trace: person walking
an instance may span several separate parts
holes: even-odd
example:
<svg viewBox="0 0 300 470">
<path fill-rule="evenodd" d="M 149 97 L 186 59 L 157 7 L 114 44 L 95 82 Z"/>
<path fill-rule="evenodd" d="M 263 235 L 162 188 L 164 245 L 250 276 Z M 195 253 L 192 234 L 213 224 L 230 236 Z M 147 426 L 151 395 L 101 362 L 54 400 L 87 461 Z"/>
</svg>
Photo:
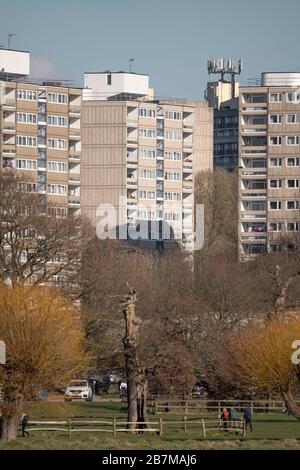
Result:
<svg viewBox="0 0 300 470">
<path fill-rule="evenodd" d="M 251 406 L 247 406 L 244 411 L 245 429 L 247 429 L 248 424 L 250 429 L 251 433 L 253 431 L 252 420 L 252 411 L 250 407 Z"/>
<path fill-rule="evenodd" d="M 233 407 L 232 407 L 230 411 L 230 413 L 231 427 L 236 429 L 236 434 L 238 434 L 238 425 L 237 420 L 238 422 L 239 418 L 237 410 Z"/>
<path fill-rule="evenodd" d="M 26 434 L 29 439 L 29 435 L 30 436 L 28 431 L 26 431 L 26 427 L 28 426 L 28 416 L 27 414 L 23 414 L 22 417 L 21 423 L 22 429 L 22 437 L 25 437 Z"/>
</svg>

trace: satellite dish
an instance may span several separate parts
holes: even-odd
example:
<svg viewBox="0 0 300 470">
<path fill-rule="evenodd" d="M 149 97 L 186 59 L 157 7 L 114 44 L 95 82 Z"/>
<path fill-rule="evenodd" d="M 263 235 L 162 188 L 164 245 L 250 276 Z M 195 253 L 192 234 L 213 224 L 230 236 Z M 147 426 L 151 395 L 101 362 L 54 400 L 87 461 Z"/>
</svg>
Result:
<svg viewBox="0 0 300 470">
<path fill-rule="evenodd" d="M 6 349 L 5 342 L 1 340 L 0 341 L 0 363 L 1 365 L 5 365 L 6 363 Z"/>
</svg>

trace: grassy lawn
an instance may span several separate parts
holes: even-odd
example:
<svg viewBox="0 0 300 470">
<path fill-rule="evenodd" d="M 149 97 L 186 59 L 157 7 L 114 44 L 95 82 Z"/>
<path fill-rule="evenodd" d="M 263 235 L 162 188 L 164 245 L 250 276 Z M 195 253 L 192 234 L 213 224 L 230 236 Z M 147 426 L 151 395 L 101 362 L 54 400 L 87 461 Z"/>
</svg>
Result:
<svg viewBox="0 0 300 470">
<path fill-rule="evenodd" d="M 181 426 L 169 424 L 164 425 L 164 433 L 162 438 L 154 434 L 129 435 L 128 433 L 118 433 L 115 439 L 111 433 L 85 433 L 78 431 L 70 437 L 64 432 L 58 431 L 46 432 L 42 431 L 32 432 L 29 439 L 19 436 L 16 442 L 5 444 L 0 444 L 0 450 L 9 449 L 67 449 L 90 450 L 104 449 L 108 450 L 121 449 L 170 449 L 261 449 L 300 449 L 300 423 L 292 417 L 281 413 L 261 413 L 254 416 L 253 424 L 254 428 L 253 432 L 248 431 L 245 439 L 232 433 L 210 431 L 204 440 L 201 424 L 189 425 L 186 434 Z M 101 419 L 111 419 L 115 417 L 126 421 L 126 411 L 120 411 L 121 405 L 115 402 L 75 403 L 57 403 L 37 402 L 26 405 L 26 411 L 32 420 Z M 157 415 L 149 415 L 149 421 L 156 421 L 161 417 L 164 421 L 182 421 L 183 415 L 165 413 Z M 215 414 L 189 415 L 188 419 L 192 421 L 201 418 L 216 418 Z"/>
</svg>

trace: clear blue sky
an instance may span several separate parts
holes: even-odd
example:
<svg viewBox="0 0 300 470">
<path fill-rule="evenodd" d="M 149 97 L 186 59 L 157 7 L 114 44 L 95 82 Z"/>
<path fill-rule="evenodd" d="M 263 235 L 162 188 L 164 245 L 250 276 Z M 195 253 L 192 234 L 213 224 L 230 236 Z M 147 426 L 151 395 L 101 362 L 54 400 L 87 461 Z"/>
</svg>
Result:
<svg viewBox="0 0 300 470">
<path fill-rule="evenodd" d="M 35 74 L 57 76 L 75 80 L 77 84 L 82 84 L 83 71 L 123 70 L 128 68 L 128 59 L 132 56 L 135 60 L 133 67 L 134 72 L 148 73 L 157 95 L 193 98 L 202 98 L 207 79 L 206 64 L 207 58 L 230 57 L 244 59 L 245 68 L 241 81 L 246 84 L 248 77 L 258 77 L 262 71 L 300 70 L 300 0 L 111 0 L 9 0 L 0 4 L 0 45 L 6 45 L 9 31 L 17 34 L 12 43 L 13 48 L 31 50 Z"/>
</svg>

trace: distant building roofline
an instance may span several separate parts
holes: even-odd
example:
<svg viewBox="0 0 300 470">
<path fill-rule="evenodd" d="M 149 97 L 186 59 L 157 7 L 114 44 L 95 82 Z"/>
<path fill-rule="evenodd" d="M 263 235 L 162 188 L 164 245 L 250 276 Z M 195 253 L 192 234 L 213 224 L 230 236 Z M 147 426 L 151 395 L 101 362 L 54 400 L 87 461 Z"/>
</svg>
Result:
<svg viewBox="0 0 300 470">
<path fill-rule="evenodd" d="M 138 72 L 120 71 L 115 71 L 105 70 L 107 71 L 95 72 L 84 72 L 84 76 L 86 74 L 126 74 L 133 75 L 148 76 L 149 78 L 149 74 L 137 73 Z"/>
<path fill-rule="evenodd" d="M 11 48 L 3 47 L 0 46 L 0 51 L 10 51 L 17 52 L 26 53 L 30 54 L 30 51 L 24 50 L 20 50 Z"/>
</svg>

